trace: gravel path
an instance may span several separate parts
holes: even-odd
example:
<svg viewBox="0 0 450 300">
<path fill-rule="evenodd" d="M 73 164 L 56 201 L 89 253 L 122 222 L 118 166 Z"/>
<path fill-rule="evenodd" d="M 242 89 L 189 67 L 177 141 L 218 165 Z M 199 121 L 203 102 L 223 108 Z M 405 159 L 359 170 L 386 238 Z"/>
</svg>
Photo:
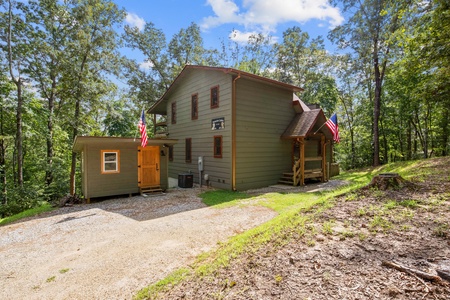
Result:
<svg viewBox="0 0 450 300">
<path fill-rule="evenodd" d="M 196 195 L 201 191 L 198 187 L 193 189 L 175 189 L 162 196 L 138 197 L 109 200 L 93 204 L 62 208 L 22 222 L 0 227 L 0 299 L 130 299 L 136 291 L 164 277 L 176 269 L 193 261 L 195 256 L 214 247 L 217 242 L 267 221 L 274 217 L 276 213 L 264 207 L 235 207 L 220 209 L 206 207 Z"/>
</svg>

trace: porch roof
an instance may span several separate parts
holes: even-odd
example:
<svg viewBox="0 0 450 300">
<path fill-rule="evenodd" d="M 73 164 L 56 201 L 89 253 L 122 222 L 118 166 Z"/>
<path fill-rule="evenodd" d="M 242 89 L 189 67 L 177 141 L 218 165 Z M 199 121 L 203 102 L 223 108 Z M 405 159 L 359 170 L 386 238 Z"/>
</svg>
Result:
<svg viewBox="0 0 450 300">
<path fill-rule="evenodd" d="M 329 128 L 325 126 L 326 118 L 322 110 L 323 109 L 314 109 L 312 110 L 307 110 L 296 114 L 295 116 L 281 137 L 285 139 L 300 138 L 305 137 L 309 135 L 314 135 L 315 131 L 319 131 L 325 134 L 326 138 L 332 138 L 332 134 Z"/>
</svg>

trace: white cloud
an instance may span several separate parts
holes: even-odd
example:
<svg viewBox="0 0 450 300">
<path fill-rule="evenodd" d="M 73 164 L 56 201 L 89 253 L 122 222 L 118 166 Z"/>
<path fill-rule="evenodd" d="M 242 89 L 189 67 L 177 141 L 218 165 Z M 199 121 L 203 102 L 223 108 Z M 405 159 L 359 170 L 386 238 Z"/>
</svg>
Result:
<svg viewBox="0 0 450 300">
<path fill-rule="evenodd" d="M 148 70 L 154 67 L 154 66 L 151 62 L 147 61 L 143 61 L 145 62 L 141 62 L 139 65 L 139 68 L 143 70 Z"/>
<path fill-rule="evenodd" d="M 231 40 L 238 43 L 247 43 L 250 36 L 252 35 L 259 34 L 256 32 L 242 32 L 238 30 L 234 30 L 230 33 L 229 37 L 230 39 Z"/>
<path fill-rule="evenodd" d="M 211 16 L 204 18 L 202 25 L 201 25 L 203 29 L 207 29 L 218 26 L 225 23 L 240 23 L 241 16 L 239 16 L 239 7 L 231 0 L 207 0 L 207 4 L 211 6 L 216 16 Z"/>
<path fill-rule="evenodd" d="M 256 35 L 260 34 L 260 32 L 254 31 L 242 32 L 239 30 L 234 29 L 229 35 L 229 39 L 235 42 L 244 44 L 248 43 L 249 39 L 252 35 Z M 277 38 L 272 36 L 270 36 L 270 39 L 271 43 L 273 43 L 277 42 Z M 264 34 L 267 39 L 269 36 L 267 33 L 262 33 Z"/>
<path fill-rule="evenodd" d="M 139 30 L 143 30 L 146 23 L 144 19 L 140 17 L 136 14 L 132 13 L 127 13 L 126 19 L 125 20 L 129 25 L 133 27 L 137 27 Z"/>
<path fill-rule="evenodd" d="M 242 25 L 248 28 L 254 28 L 268 32 L 274 31 L 278 24 L 286 22 L 296 22 L 303 23 L 313 19 L 316 19 L 328 22 L 330 28 L 332 28 L 341 24 L 345 20 L 338 9 L 328 4 L 328 0 L 243 0 L 242 8 L 240 9 L 234 0 L 207 0 L 207 4 L 211 6 L 215 15 L 204 18 L 201 27 L 205 30 L 225 24 L 234 23 Z"/>
</svg>

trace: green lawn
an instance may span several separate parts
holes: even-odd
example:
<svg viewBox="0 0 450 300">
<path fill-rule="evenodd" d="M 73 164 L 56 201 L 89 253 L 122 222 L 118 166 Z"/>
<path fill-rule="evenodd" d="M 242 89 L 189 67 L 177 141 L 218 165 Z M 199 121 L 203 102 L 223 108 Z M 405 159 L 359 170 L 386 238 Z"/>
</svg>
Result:
<svg viewBox="0 0 450 300">
<path fill-rule="evenodd" d="M 38 207 L 30 209 L 27 210 L 15 215 L 1 219 L 0 220 L 0 226 L 2 226 L 13 222 L 24 218 L 34 216 L 41 213 L 53 210 L 54 208 L 50 203 L 46 202 L 44 202 Z"/>
</svg>

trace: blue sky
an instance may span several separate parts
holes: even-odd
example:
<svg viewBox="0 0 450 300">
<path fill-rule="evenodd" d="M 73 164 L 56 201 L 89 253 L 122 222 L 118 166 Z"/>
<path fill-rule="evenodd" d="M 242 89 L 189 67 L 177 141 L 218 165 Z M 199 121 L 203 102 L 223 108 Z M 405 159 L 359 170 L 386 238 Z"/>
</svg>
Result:
<svg viewBox="0 0 450 300">
<path fill-rule="evenodd" d="M 115 0 L 119 7 L 124 8 L 127 12 L 126 24 L 143 28 L 145 22 L 152 22 L 156 27 L 164 32 L 168 41 L 182 28 L 187 28 L 193 21 L 200 26 L 205 48 L 219 48 L 220 42 L 234 35 L 234 41 L 245 42 L 250 34 L 255 33 L 269 34 L 274 37 L 275 41 L 281 41 L 283 31 L 292 26 L 298 26 L 312 38 L 322 35 L 327 40 L 326 36 L 330 29 L 344 22 L 344 18 L 340 10 L 329 5 L 327 0 L 186 0 Z M 331 52 L 334 48 L 328 41 L 326 45 Z M 231 35 L 234 29 L 236 34 Z"/>
</svg>

